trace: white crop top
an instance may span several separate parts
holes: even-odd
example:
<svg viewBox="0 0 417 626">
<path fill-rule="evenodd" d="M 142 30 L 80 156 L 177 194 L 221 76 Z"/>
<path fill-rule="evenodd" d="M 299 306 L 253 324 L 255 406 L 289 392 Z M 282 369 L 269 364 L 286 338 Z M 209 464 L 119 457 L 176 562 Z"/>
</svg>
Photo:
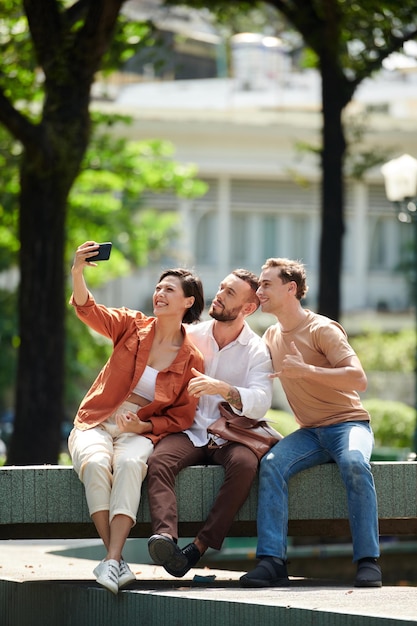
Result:
<svg viewBox="0 0 417 626">
<path fill-rule="evenodd" d="M 156 379 L 159 372 L 155 369 L 147 365 L 141 377 L 136 386 L 132 392 L 151 401 L 155 398 L 155 391 Z"/>
</svg>

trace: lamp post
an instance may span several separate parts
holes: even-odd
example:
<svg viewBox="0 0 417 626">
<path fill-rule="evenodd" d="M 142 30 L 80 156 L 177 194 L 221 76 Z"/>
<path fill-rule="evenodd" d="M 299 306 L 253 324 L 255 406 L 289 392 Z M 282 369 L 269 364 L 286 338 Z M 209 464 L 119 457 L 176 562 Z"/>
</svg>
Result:
<svg viewBox="0 0 417 626">
<path fill-rule="evenodd" d="M 381 169 L 385 182 L 385 189 L 388 200 L 392 202 L 397 213 L 398 219 L 402 222 L 411 223 L 413 227 L 413 254 L 412 277 L 412 290 L 415 314 L 415 327 L 416 331 L 414 364 L 415 388 L 414 406 L 416 414 L 416 420 L 413 441 L 413 451 L 417 453 L 417 160 L 409 155 L 405 154 L 400 157 L 392 160 L 383 165 Z"/>
</svg>

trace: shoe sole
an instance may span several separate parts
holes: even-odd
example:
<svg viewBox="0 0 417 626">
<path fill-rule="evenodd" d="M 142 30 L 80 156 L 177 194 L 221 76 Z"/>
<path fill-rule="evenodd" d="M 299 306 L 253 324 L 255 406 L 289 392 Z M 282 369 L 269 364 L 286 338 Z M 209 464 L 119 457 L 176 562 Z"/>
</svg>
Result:
<svg viewBox="0 0 417 626">
<path fill-rule="evenodd" d="M 180 565 L 177 558 L 177 560 L 173 559 L 171 563 L 167 563 L 163 565 L 164 569 L 172 576 L 179 578 L 182 578 L 191 568 L 187 560 L 185 565 L 183 560 Z"/>
<path fill-rule="evenodd" d="M 107 579 L 105 580 L 100 580 L 98 577 L 97 579 L 97 583 L 101 586 L 109 591 L 115 595 L 118 593 L 119 589 L 118 585 L 116 586 L 111 585 Z"/>
<path fill-rule="evenodd" d="M 179 578 L 184 576 L 189 571 L 190 566 L 186 557 L 182 553 L 179 547 L 175 543 L 161 537 L 157 537 L 148 541 L 148 551 L 155 564 L 163 566 L 166 571 L 171 575 Z"/>
<path fill-rule="evenodd" d="M 173 544 L 168 540 L 161 538 L 156 538 L 154 539 L 150 539 L 148 543 L 148 550 L 151 557 L 155 564 L 160 565 L 164 565 L 175 559 L 175 556 L 181 554 L 180 550 L 173 541 Z"/>
<path fill-rule="evenodd" d="M 354 586 L 357 588 L 377 588 L 382 587 L 382 581 L 355 581 Z"/>
<path fill-rule="evenodd" d="M 118 586 L 119 589 L 123 588 L 129 584 L 136 581 L 136 577 L 133 573 L 131 574 L 127 574 L 123 577 L 119 577 Z"/>
</svg>

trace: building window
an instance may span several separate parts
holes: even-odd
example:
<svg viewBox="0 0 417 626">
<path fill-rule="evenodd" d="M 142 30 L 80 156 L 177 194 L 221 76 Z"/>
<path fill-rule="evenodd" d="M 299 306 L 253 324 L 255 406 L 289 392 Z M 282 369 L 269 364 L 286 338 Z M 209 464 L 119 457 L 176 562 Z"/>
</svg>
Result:
<svg viewBox="0 0 417 626">
<path fill-rule="evenodd" d="M 277 246 L 277 235 L 276 230 L 277 218 L 274 216 L 264 216 L 262 220 L 262 244 L 261 246 L 262 250 L 264 259 L 270 258 L 276 256 Z"/>
<path fill-rule="evenodd" d="M 302 261 L 306 265 L 310 268 L 314 265 L 313 260 L 317 254 L 316 241 L 312 241 L 312 234 L 313 232 L 311 220 L 305 216 L 299 215 L 292 217 L 291 222 L 292 237 L 291 238 L 291 257 Z"/>
<path fill-rule="evenodd" d="M 311 269 L 315 268 L 317 264 L 316 260 L 318 253 L 318 237 L 316 237 L 316 228 L 314 218 L 302 215 L 294 215 L 290 216 L 281 214 L 276 216 L 266 215 L 262 216 L 262 249 L 264 258 L 275 257 L 286 257 L 300 260 L 307 265 Z"/>
<path fill-rule="evenodd" d="M 250 235 L 249 220 L 250 216 L 245 214 L 233 214 L 231 220 L 231 243 L 230 247 L 231 251 L 231 256 L 230 258 L 232 265 L 244 265 L 248 263 L 250 259 Z"/>
<path fill-rule="evenodd" d="M 370 217 L 370 257 L 369 264 L 371 270 L 384 271 L 396 271 L 407 256 L 407 250 L 409 247 L 409 242 L 412 229 L 407 229 L 407 225 L 402 224 L 396 220 L 382 216 L 384 217 Z"/>
<path fill-rule="evenodd" d="M 196 231 L 196 244 L 195 257 L 198 264 L 205 265 L 213 265 L 217 262 L 218 242 L 217 229 L 218 231 L 218 218 L 216 213 L 210 212 L 201 217 L 198 223 Z"/>
</svg>

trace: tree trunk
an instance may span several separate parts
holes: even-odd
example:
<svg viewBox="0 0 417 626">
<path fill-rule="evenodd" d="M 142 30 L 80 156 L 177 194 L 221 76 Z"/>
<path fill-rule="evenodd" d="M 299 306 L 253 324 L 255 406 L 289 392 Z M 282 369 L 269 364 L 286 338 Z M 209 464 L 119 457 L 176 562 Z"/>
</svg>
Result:
<svg viewBox="0 0 417 626">
<path fill-rule="evenodd" d="M 18 358 L 14 429 L 7 462 L 15 465 L 57 462 L 60 448 L 60 429 L 64 413 L 63 402 L 65 334 L 65 285 L 64 258 L 67 197 L 79 169 L 89 139 L 90 123 L 88 108 L 89 85 L 74 89 L 66 88 L 66 98 L 61 87 L 50 88 L 42 122 L 36 130 L 37 141 L 28 142 L 23 155 L 20 170 L 20 218 L 19 223 L 20 253 L 20 276 L 18 312 L 21 343 Z"/>
<path fill-rule="evenodd" d="M 346 82 L 333 67 L 326 67 L 322 64 L 322 92 L 323 114 L 322 172 L 321 217 L 322 217 L 319 268 L 320 266 L 319 283 L 318 312 L 336 320 L 340 318 L 341 298 L 341 272 L 344 226 L 344 158 L 346 146 L 342 121 L 342 114 L 346 101 L 342 94 L 346 88 Z"/>
<path fill-rule="evenodd" d="M 21 341 L 18 358 L 15 425 L 7 462 L 15 465 L 57 462 L 60 445 L 60 428 L 64 412 L 63 403 L 65 335 L 65 285 L 64 258 L 67 197 L 78 172 L 90 136 L 90 121 L 88 107 L 89 86 L 77 90 L 67 88 L 68 94 L 65 98 L 61 88 L 50 89 L 43 119 L 38 129 L 38 141 L 26 146 L 20 170 L 20 219 L 19 223 L 21 280 L 19 288 L 18 315 Z"/>
<path fill-rule="evenodd" d="M 21 250 L 20 259 L 21 277 L 18 310 L 21 342 L 19 352 L 16 395 L 16 412 L 15 427 L 7 463 L 16 465 L 57 462 L 60 444 L 60 426 L 63 418 L 64 350 L 64 294 L 65 288 L 63 262 L 66 194 L 60 187 L 67 186 L 54 169 L 42 177 L 38 171 L 23 165 L 21 177 L 20 219 L 20 234 Z"/>
</svg>

